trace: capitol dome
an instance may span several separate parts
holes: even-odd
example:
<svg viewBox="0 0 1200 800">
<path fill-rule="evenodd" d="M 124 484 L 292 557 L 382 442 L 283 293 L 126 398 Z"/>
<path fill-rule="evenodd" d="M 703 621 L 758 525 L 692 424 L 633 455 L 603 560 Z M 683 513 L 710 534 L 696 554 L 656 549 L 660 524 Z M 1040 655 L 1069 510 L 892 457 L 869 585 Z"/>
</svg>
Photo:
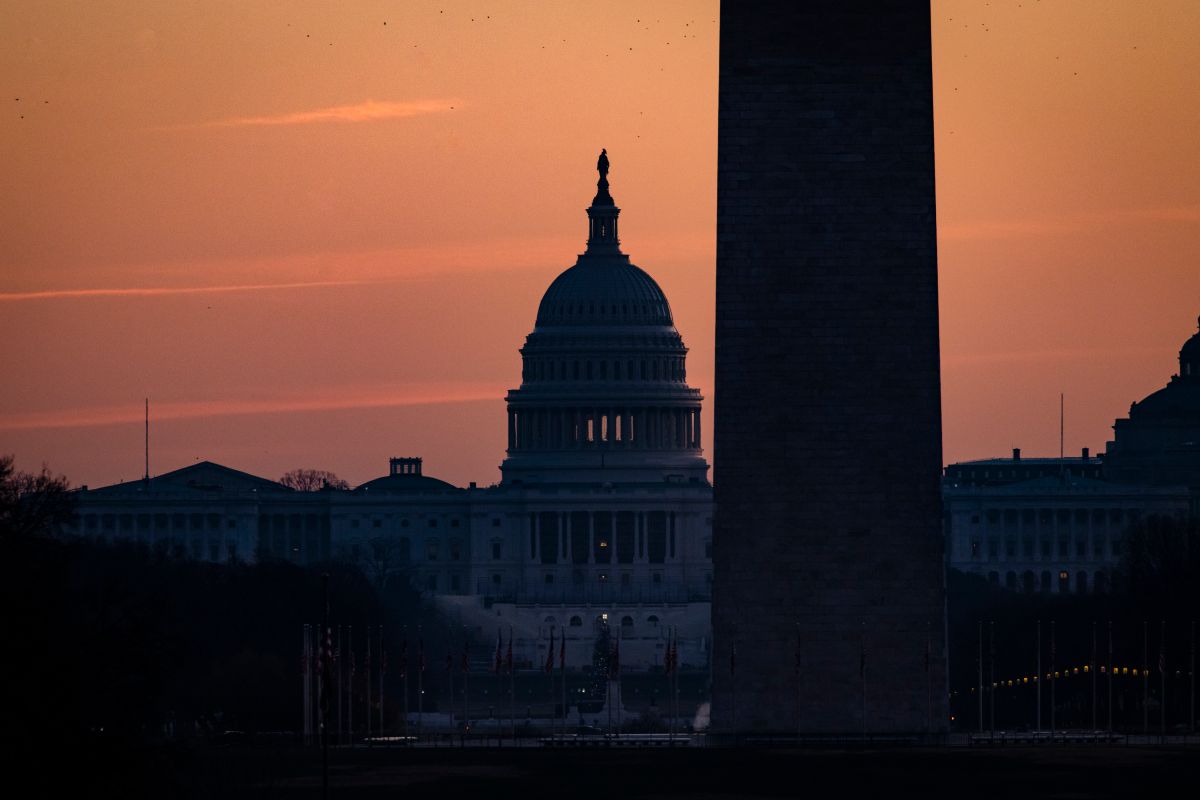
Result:
<svg viewBox="0 0 1200 800">
<path fill-rule="evenodd" d="M 621 252 L 618 231 L 619 211 L 609 192 L 607 155 L 603 151 L 597 164 L 600 176 L 588 216 L 588 238 L 585 252 L 550 284 L 539 305 L 534 328 L 522 348 L 522 384 L 507 395 L 509 418 L 507 457 L 501 467 L 505 484 L 559 482 L 630 483 L 667 482 L 707 483 L 707 464 L 702 456 L 700 429 L 701 395 L 686 383 L 686 348 L 674 324 L 669 302 L 656 281 Z"/>
<path fill-rule="evenodd" d="M 1200 378 L 1200 319 L 1198 319 L 1198 331 L 1189 338 L 1181 348 L 1179 357 L 1180 363 L 1180 377 Z"/>
<path fill-rule="evenodd" d="M 584 259 L 558 276 L 547 290 L 539 306 L 536 326 L 614 324 L 671 326 L 673 321 L 669 304 L 661 289 L 651 276 L 624 257 L 618 259 L 604 258 Z"/>
</svg>

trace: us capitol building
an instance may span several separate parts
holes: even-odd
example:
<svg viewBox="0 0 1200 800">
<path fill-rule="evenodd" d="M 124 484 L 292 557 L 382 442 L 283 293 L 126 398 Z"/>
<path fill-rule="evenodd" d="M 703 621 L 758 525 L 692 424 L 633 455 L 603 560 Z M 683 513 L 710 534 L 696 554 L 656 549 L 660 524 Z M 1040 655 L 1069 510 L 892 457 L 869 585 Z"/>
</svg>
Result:
<svg viewBox="0 0 1200 800">
<path fill-rule="evenodd" d="M 569 665 L 590 664 L 597 622 L 604 619 L 622 637 L 622 663 L 643 668 L 662 664 L 668 626 L 677 627 L 681 663 L 701 666 L 707 661 L 710 632 L 712 491 L 701 441 L 701 395 L 686 380 L 686 350 L 661 287 L 620 250 L 617 207 L 609 191 L 607 155 L 600 154 L 597 192 L 588 210 L 587 250 L 548 286 L 524 346 L 521 386 L 507 393 L 507 452 L 498 486 L 461 488 L 423 473 L 421 458 L 391 458 L 388 474 L 349 490 L 294 491 L 278 483 L 207 461 L 152 478 L 78 491 L 80 534 L 110 540 L 131 540 L 178 556 L 214 561 L 275 558 L 310 564 L 332 557 L 357 562 L 378 586 L 408 580 L 451 619 L 476 629 L 485 642 L 501 627 L 514 626 L 516 660 L 541 663 L 550 627 L 566 632 Z"/>
</svg>

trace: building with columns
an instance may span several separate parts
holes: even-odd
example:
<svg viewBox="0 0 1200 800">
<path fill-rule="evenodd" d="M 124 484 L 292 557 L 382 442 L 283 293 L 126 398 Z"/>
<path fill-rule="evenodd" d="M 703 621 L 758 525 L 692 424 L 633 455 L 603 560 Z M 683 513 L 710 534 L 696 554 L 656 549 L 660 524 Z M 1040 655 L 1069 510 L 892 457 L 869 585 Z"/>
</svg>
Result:
<svg viewBox="0 0 1200 800">
<path fill-rule="evenodd" d="M 952 568 L 979 575 L 1010 590 L 1028 592 L 1107 592 L 1121 559 L 1128 528 L 1151 516 L 1181 517 L 1200 514 L 1200 335 L 1198 331 L 1183 344 L 1179 354 L 1179 371 L 1165 386 L 1131 405 L 1128 417 L 1114 421 L 1114 438 L 1101 456 L 1093 458 L 1086 447 L 1078 458 L 1023 458 L 1020 449 L 1014 449 L 1011 458 L 994 458 L 950 464 L 945 470 L 943 488 L 947 560 Z"/>
<path fill-rule="evenodd" d="M 617 207 L 609 191 L 607 154 L 600 154 L 596 193 L 589 208 L 586 251 L 548 286 L 523 347 L 521 384 L 508 393 L 508 446 L 499 485 L 458 487 L 425 474 L 421 457 L 394 457 L 385 475 L 348 490 L 297 492 L 272 481 L 207 462 L 150 478 L 80 492 L 80 534 L 135 541 L 177 556 L 209 560 L 276 558 L 311 564 L 331 557 L 357 562 L 379 587 L 407 580 L 456 623 L 475 629 L 482 641 L 493 641 L 497 628 L 513 627 L 516 660 L 542 664 L 551 627 L 566 636 L 568 665 L 589 664 L 599 624 L 622 638 L 622 665 L 639 669 L 661 665 L 669 628 L 677 629 L 682 665 L 705 666 L 710 642 L 712 490 L 700 434 L 702 397 L 686 383 L 686 347 L 674 324 L 669 302 L 656 282 L 620 250 Z"/>
</svg>

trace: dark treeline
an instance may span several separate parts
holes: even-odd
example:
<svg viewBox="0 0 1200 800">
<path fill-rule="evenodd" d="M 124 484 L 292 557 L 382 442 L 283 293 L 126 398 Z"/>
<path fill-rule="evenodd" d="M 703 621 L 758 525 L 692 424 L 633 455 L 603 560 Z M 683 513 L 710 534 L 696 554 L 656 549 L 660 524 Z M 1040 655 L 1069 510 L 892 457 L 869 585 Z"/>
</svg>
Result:
<svg viewBox="0 0 1200 800">
<path fill-rule="evenodd" d="M 1112 633 L 1112 664 L 1122 670 L 1112 682 L 1112 722 L 1115 729 L 1139 733 L 1145 724 L 1153 734 L 1160 730 L 1164 673 L 1159 669 L 1161 655 L 1165 666 L 1166 731 L 1190 724 L 1193 624 L 1200 616 L 1200 524 L 1197 520 L 1151 517 L 1128 533 L 1123 561 L 1116 573 L 1114 591 L 1098 594 L 1013 593 L 978 577 L 951 570 L 948 579 L 948 621 L 951 703 L 957 729 L 974 730 L 980 727 L 978 686 L 982 664 L 984 729 L 995 728 L 1037 727 L 1038 685 L 1041 687 L 1041 728 L 1091 727 L 1093 718 L 1092 662 L 1107 669 L 1110 622 Z M 1108 726 L 1108 672 L 1097 670 L 1095 716 L 1098 727 Z M 1042 681 L 1032 681 L 1038 673 L 1039 620 Z M 1053 687 L 1047 682 L 1044 675 L 1059 671 Z M 993 677 L 998 686 L 992 696 Z"/>
</svg>

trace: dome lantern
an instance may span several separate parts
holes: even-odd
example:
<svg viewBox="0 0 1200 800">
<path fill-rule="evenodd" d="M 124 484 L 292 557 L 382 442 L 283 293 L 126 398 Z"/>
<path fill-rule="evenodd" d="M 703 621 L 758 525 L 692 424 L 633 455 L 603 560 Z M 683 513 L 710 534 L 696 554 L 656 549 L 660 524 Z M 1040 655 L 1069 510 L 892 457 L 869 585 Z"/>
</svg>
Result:
<svg viewBox="0 0 1200 800">
<path fill-rule="evenodd" d="M 589 220 L 589 235 L 587 243 L 587 254 L 620 254 L 617 231 L 619 211 L 609 191 L 607 176 L 609 169 L 609 160 L 603 148 L 596 165 L 600 176 L 597 185 L 597 192 L 587 212 Z"/>
</svg>

